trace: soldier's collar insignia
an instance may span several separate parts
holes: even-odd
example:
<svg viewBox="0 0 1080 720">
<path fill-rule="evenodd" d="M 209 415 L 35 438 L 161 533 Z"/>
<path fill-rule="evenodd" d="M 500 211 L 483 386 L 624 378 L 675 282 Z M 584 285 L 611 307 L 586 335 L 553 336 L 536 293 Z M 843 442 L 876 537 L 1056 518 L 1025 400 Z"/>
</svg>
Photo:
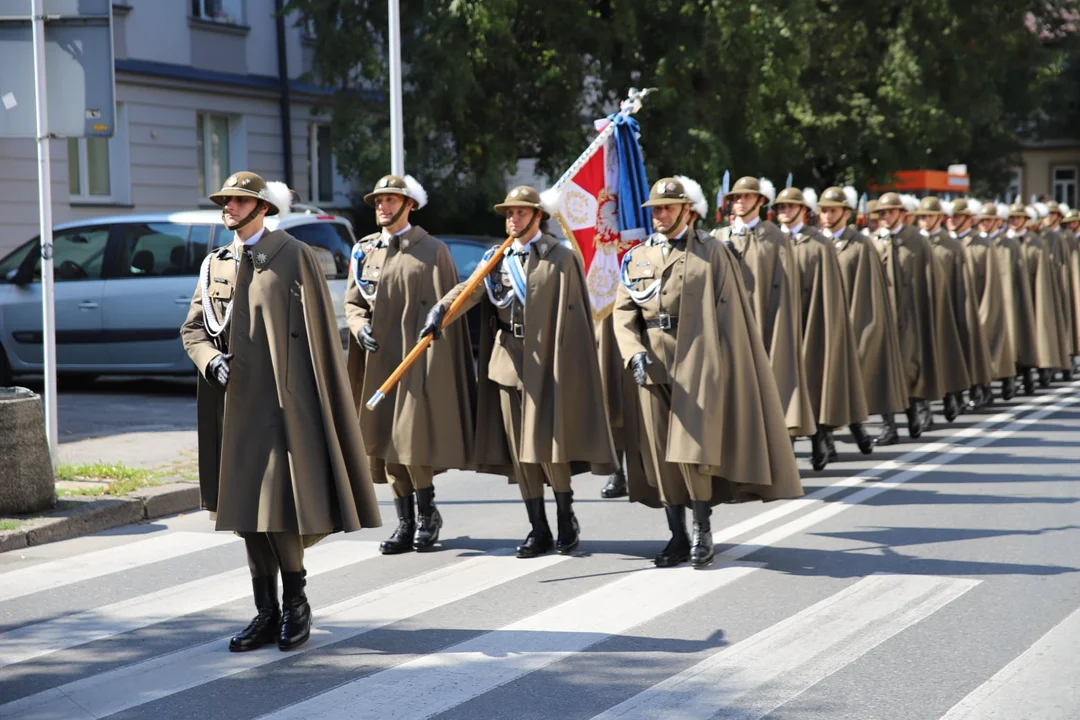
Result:
<svg viewBox="0 0 1080 720">
<path fill-rule="evenodd" d="M 539 253 L 543 256 L 547 254 L 548 250 L 548 244 L 545 242 L 538 242 L 537 245 Z"/>
<path fill-rule="evenodd" d="M 259 252 L 255 257 L 256 265 L 260 266 L 264 265 L 267 261 L 267 257 L 265 253 Z"/>
</svg>

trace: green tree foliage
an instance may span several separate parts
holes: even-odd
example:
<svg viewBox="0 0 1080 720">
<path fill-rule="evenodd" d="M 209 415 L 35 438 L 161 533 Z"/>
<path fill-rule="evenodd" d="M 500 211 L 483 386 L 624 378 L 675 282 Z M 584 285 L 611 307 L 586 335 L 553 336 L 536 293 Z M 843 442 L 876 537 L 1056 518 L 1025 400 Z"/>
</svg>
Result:
<svg viewBox="0 0 1080 720">
<path fill-rule="evenodd" d="M 1048 129 L 1075 97 L 1061 46 L 1072 37 L 1065 0 L 691 0 L 401 0 L 407 168 L 432 190 L 435 201 L 424 222 L 441 230 L 499 230 L 489 206 L 505 191 L 505 177 L 520 158 L 538 157 L 540 169 L 554 178 L 578 155 L 591 135 L 590 121 L 612 111 L 630 86 L 656 87 L 639 116 L 650 177 L 683 172 L 715 190 L 723 173 L 766 175 L 779 184 L 790 170 L 798 185 L 865 184 L 898 170 L 966 163 L 979 191 L 999 191 L 1021 135 Z M 386 0 L 292 0 L 287 7 L 310 19 L 317 35 L 313 79 L 337 90 L 331 103 L 337 159 L 343 174 L 368 186 L 389 167 L 387 84 Z"/>
</svg>

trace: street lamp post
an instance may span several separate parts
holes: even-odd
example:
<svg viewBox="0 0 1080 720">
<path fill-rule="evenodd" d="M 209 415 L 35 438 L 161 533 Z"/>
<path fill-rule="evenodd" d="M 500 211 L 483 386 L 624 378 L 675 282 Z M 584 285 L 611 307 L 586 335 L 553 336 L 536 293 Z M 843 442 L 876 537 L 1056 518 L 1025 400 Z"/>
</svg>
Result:
<svg viewBox="0 0 1080 720">
<path fill-rule="evenodd" d="M 389 20 L 389 59 L 390 91 L 391 173 L 400 176 L 404 175 L 404 160 L 402 102 L 401 40 L 399 9 L 399 0 L 388 0 Z"/>
</svg>

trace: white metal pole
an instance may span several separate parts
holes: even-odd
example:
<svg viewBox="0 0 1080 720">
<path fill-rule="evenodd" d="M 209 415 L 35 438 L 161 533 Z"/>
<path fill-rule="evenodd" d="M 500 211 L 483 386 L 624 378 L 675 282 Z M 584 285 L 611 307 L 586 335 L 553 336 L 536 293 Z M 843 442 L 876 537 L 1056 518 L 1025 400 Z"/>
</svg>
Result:
<svg viewBox="0 0 1080 720">
<path fill-rule="evenodd" d="M 399 176 L 404 175 L 403 121 L 402 116 L 402 86 L 400 20 L 398 0 L 388 0 L 389 22 L 389 51 L 391 143 L 391 173 Z"/>
<path fill-rule="evenodd" d="M 51 209 L 51 177 L 47 103 L 45 36 L 45 26 L 43 0 L 32 0 L 32 35 L 34 54 L 37 153 L 38 163 L 41 267 L 42 325 L 44 385 L 44 411 L 47 435 L 54 468 L 56 467 L 58 436 L 54 292 L 52 214 Z"/>
</svg>

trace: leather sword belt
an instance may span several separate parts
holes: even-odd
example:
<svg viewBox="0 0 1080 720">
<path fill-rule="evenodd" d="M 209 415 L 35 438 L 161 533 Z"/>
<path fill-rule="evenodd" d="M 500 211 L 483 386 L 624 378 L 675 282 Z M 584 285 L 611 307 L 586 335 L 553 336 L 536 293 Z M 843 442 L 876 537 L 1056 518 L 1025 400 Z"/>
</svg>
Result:
<svg viewBox="0 0 1080 720">
<path fill-rule="evenodd" d="M 644 320 L 646 328 L 652 329 L 675 330 L 678 326 L 678 316 L 674 316 L 662 313 L 656 317 Z"/>
<path fill-rule="evenodd" d="M 508 323 L 504 322 L 500 319 L 497 324 L 500 329 L 511 334 L 514 338 L 523 339 L 525 335 L 524 332 L 524 327 L 523 323 Z"/>
</svg>

